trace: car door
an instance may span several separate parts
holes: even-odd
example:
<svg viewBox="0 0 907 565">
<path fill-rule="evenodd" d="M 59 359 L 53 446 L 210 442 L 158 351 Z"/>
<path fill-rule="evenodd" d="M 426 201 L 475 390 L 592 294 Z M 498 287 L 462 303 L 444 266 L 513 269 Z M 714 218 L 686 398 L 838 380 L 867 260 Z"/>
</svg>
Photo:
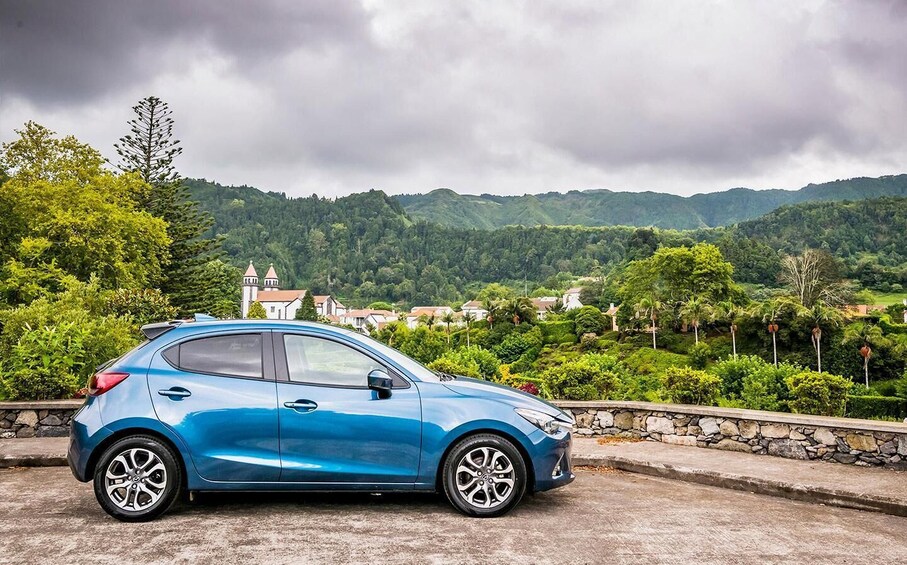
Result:
<svg viewBox="0 0 907 565">
<path fill-rule="evenodd" d="M 208 334 L 186 339 L 156 354 L 150 369 L 148 380 L 154 407 L 160 421 L 169 426 L 185 441 L 196 469 L 203 478 L 214 481 L 278 482 L 280 473 L 277 402 L 270 331 L 240 332 Z"/>
<path fill-rule="evenodd" d="M 278 397 L 282 482 L 316 483 L 320 486 L 350 487 L 370 485 L 405 486 L 414 484 L 418 475 L 421 444 L 421 405 L 417 388 L 407 380 L 390 372 L 395 382 L 389 397 L 367 388 L 367 375 L 374 369 L 389 370 L 377 357 L 357 346 L 337 338 L 314 335 L 274 332 Z"/>
</svg>

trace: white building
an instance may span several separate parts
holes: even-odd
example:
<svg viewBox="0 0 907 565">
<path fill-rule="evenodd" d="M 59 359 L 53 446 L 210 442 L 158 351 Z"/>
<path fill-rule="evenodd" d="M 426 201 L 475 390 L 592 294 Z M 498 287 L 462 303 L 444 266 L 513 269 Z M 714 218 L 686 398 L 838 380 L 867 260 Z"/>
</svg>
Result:
<svg viewBox="0 0 907 565">
<path fill-rule="evenodd" d="M 419 307 L 413 307 L 410 312 L 406 317 L 407 326 L 412 329 L 418 326 L 421 318 L 423 317 L 429 320 L 433 319 L 434 325 L 442 324 L 442 318 L 447 314 L 453 314 L 454 310 L 447 306 L 421 306 Z"/>
<path fill-rule="evenodd" d="M 562 300 L 565 310 L 570 310 L 579 308 L 583 306 L 580 300 L 580 294 L 582 289 L 579 287 L 574 287 L 567 290 L 563 296 Z"/>
<path fill-rule="evenodd" d="M 272 263 L 270 266 L 263 281 L 263 288 L 259 289 L 259 279 L 251 261 L 243 277 L 242 300 L 242 317 L 247 318 L 250 305 L 256 301 L 260 302 L 264 308 L 268 319 L 294 319 L 307 290 L 280 290 L 278 277 Z M 316 310 L 319 315 L 337 321 L 346 311 L 346 307 L 330 295 L 313 295 Z"/>
</svg>

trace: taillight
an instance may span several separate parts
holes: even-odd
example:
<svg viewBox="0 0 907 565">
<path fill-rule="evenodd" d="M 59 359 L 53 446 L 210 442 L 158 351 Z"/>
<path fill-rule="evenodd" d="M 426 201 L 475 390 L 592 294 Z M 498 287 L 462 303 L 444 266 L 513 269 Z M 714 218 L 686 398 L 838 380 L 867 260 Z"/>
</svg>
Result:
<svg viewBox="0 0 907 565">
<path fill-rule="evenodd" d="M 88 385 L 88 395 L 93 396 L 98 396 L 108 391 L 128 377 L 130 373 L 116 372 L 101 372 L 93 375 L 90 379 Z"/>
</svg>

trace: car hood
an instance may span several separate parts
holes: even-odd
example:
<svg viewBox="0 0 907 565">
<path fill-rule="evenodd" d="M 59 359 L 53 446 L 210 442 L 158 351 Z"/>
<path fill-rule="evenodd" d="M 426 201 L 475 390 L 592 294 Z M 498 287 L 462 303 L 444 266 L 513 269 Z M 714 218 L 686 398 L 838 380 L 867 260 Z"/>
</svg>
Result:
<svg viewBox="0 0 907 565">
<path fill-rule="evenodd" d="M 552 404 L 535 396 L 508 386 L 472 378 L 459 376 L 454 380 L 441 382 L 441 384 L 453 392 L 467 396 L 495 397 L 496 399 L 518 407 L 534 409 L 558 418 L 573 421 L 573 416 Z"/>
</svg>

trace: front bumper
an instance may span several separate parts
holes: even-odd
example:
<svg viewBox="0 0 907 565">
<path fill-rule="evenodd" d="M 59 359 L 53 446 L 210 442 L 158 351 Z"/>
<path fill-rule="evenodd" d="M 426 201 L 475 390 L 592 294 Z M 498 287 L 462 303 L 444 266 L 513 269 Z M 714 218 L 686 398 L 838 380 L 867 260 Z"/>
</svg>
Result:
<svg viewBox="0 0 907 565">
<path fill-rule="evenodd" d="M 576 476 L 572 473 L 571 453 L 572 438 L 570 432 L 565 432 L 563 437 L 552 437 L 539 431 L 544 436 L 535 446 L 536 452 L 532 458 L 535 477 L 534 491 L 539 492 L 564 486 L 572 482 Z"/>
</svg>

